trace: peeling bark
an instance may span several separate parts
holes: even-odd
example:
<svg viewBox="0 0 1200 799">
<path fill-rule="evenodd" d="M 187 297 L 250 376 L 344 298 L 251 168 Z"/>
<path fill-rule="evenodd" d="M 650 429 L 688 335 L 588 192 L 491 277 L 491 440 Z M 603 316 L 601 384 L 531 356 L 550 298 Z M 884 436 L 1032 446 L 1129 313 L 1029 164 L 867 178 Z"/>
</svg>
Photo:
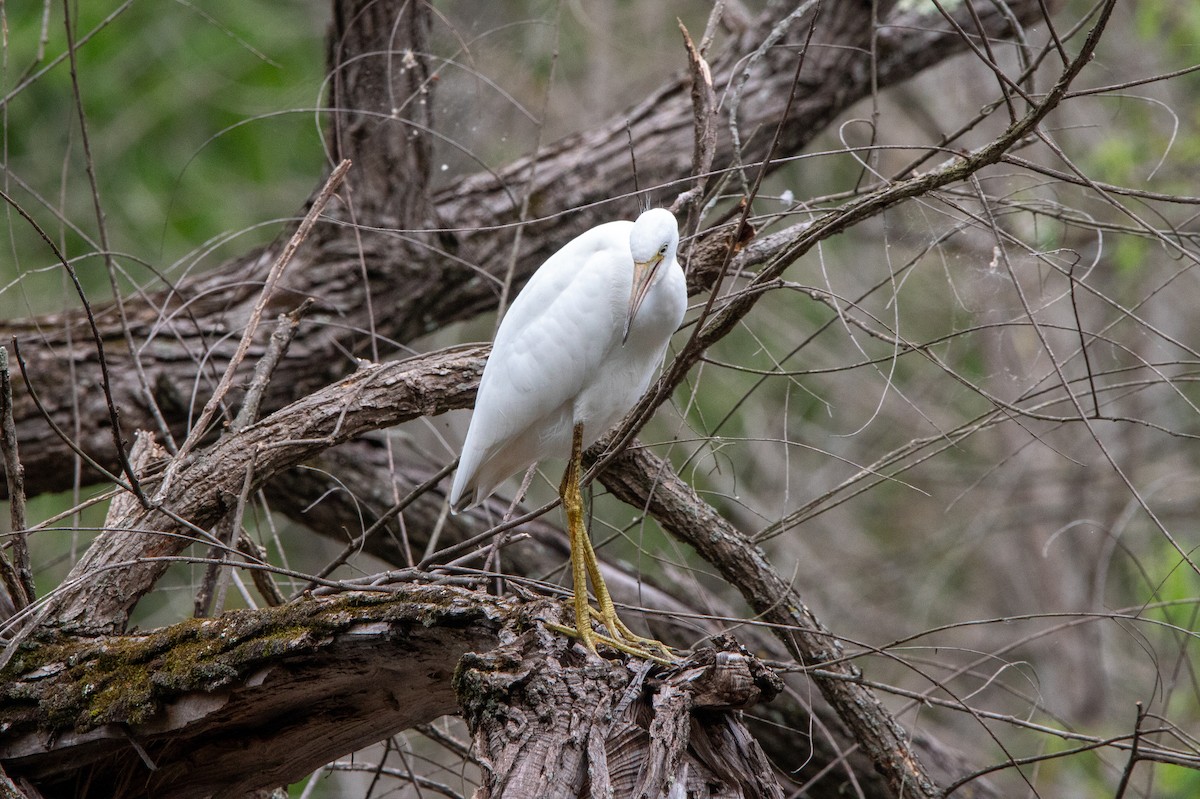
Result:
<svg viewBox="0 0 1200 799">
<path fill-rule="evenodd" d="M 703 649 L 681 666 L 651 679 L 649 663 L 612 662 L 584 655 L 582 649 L 539 628 L 483 656 L 467 655 L 454 679 L 485 771 L 485 784 L 477 797 L 655 797 L 671 795 L 718 799 L 782 799 L 782 791 L 765 756 L 734 710 L 772 699 L 782 688 L 781 680 L 730 640 L 718 641 L 718 649 Z"/>
</svg>

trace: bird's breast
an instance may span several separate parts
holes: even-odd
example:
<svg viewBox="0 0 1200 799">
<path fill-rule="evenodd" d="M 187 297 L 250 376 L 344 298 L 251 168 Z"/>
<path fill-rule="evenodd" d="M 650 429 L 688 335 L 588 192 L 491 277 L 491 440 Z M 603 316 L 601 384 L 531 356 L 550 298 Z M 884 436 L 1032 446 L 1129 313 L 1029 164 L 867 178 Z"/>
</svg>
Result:
<svg viewBox="0 0 1200 799">
<path fill-rule="evenodd" d="M 588 444 L 592 443 L 623 417 L 634 405 L 647 388 L 662 360 L 669 340 L 681 322 L 686 309 L 686 290 L 682 270 L 674 262 L 651 289 L 630 326 L 629 335 L 623 343 L 617 337 L 610 345 L 609 351 L 575 401 L 575 421 L 583 423 Z M 628 304 L 627 288 L 616 316 L 623 330 Z"/>
</svg>

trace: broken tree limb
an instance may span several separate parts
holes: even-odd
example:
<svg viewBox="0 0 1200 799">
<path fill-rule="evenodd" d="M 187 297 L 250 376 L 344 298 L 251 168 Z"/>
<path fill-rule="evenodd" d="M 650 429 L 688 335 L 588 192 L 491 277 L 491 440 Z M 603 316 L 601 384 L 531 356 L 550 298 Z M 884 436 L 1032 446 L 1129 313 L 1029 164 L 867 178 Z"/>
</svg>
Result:
<svg viewBox="0 0 1200 799">
<path fill-rule="evenodd" d="M 485 655 L 466 655 L 454 679 L 485 773 L 479 799 L 517 798 L 535 796 L 687 796 L 699 799 L 782 799 L 783 794 L 769 762 L 742 724 L 736 709 L 771 700 L 782 688 L 781 680 L 729 639 L 701 651 L 679 667 L 649 679 L 650 663 L 610 661 L 590 656 L 572 642 L 539 626 Z"/>
<path fill-rule="evenodd" d="M 781 797 L 769 764 L 741 724 L 737 710 L 773 698 L 782 687 L 779 678 L 730 641 L 703 651 L 676 669 L 652 676 L 646 663 L 630 666 L 585 655 L 572 641 L 547 631 L 541 621 L 560 621 L 565 605 L 552 601 L 520 602 L 450 587 L 401 585 L 386 593 L 348 593 L 333 597 L 303 599 L 280 608 L 234 611 L 213 619 L 189 621 L 151 632 L 82 640 L 56 634 L 28 641 L 0 675 L 0 762 L 7 773 L 35 784 L 44 796 L 119 798 L 150 795 L 166 799 L 234 795 L 294 781 L 321 765 L 395 733 L 464 707 L 479 741 L 486 742 L 491 773 L 510 787 L 492 795 L 535 796 L 517 789 L 530 768 L 566 758 L 579 767 L 554 775 L 566 790 L 547 795 L 580 795 L 587 779 L 607 781 L 621 797 L 639 781 L 647 795 L 660 795 L 673 778 L 706 788 L 695 796 Z M 641 768 L 647 753 L 669 741 L 675 750 L 674 770 Z M 575 731 L 578 748 L 556 746 L 568 728 Z M 535 745 L 533 753 L 511 745 L 513 735 Z M 612 714 L 606 717 L 600 698 L 608 697 Z M 647 736 L 655 724 L 664 737 Z"/>
<path fill-rule="evenodd" d="M 279 608 L 233 611 L 215 619 L 190 620 L 157 631 L 89 640 L 57 635 L 27 641 L 0 675 L 0 762 L 8 773 L 34 782 L 45 796 L 98 797 L 154 796 L 164 799 L 233 795 L 296 781 L 321 765 L 402 730 L 456 710 L 450 677 L 462 653 L 495 647 L 501 628 L 514 623 L 516 603 L 450 587 L 404 586 L 391 593 L 354 593 L 295 602 Z"/>
</svg>

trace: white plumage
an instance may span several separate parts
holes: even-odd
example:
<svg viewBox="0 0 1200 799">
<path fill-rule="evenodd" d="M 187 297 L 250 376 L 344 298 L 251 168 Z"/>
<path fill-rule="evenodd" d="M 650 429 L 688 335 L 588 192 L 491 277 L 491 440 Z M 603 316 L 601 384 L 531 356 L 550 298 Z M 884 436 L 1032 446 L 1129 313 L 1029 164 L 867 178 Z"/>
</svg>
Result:
<svg viewBox="0 0 1200 799">
<path fill-rule="evenodd" d="M 585 449 L 627 414 L 647 388 L 664 355 L 666 344 L 683 319 L 687 300 L 684 274 L 676 260 L 678 229 L 674 215 L 662 208 L 644 212 L 636 222 L 618 221 L 596 226 L 567 243 L 538 269 L 510 307 L 499 328 L 481 380 L 474 411 L 451 492 L 451 506 L 461 510 L 483 501 L 506 479 L 537 461 L 570 456 L 574 424 L 583 424 Z M 643 264 L 644 294 L 639 306 L 634 308 L 635 261 Z"/>
</svg>

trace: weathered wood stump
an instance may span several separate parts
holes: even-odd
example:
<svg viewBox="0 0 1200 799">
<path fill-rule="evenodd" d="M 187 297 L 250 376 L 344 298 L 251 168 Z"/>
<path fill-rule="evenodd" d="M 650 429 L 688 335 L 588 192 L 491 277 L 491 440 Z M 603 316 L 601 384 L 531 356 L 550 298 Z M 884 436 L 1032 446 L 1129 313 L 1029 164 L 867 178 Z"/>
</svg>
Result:
<svg viewBox="0 0 1200 799">
<path fill-rule="evenodd" d="M 783 797 L 767 757 L 741 723 L 739 709 L 773 698 L 782 688 L 781 679 L 731 640 L 721 639 L 675 668 L 664 669 L 647 662 L 604 659 L 587 654 L 582 647 L 538 624 L 486 654 L 464 655 L 455 677 L 455 687 L 484 770 L 484 785 L 476 797 L 738 797 L 748 799 Z M 556 614 L 554 606 L 541 609 Z"/>
</svg>

